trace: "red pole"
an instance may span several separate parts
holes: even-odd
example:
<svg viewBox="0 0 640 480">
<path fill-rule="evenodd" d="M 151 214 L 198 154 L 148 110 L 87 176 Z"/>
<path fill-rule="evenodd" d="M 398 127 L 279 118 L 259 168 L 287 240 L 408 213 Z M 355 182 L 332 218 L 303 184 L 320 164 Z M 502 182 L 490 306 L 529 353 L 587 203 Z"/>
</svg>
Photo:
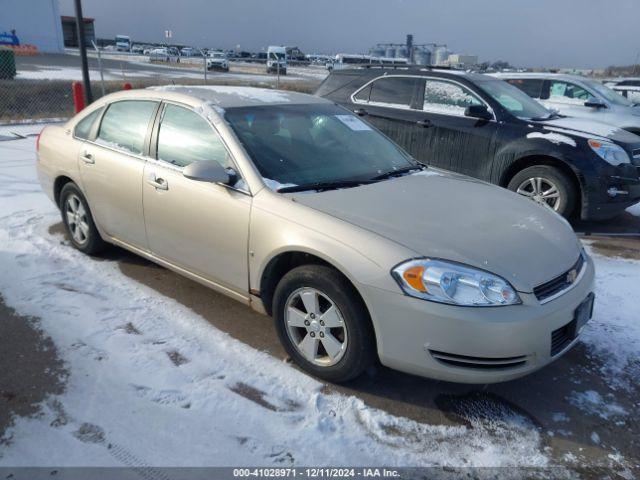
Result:
<svg viewBox="0 0 640 480">
<path fill-rule="evenodd" d="M 77 113 L 85 108 L 85 101 L 84 97 L 83 86 L 81 82 L 74 81 L 72 84 L 72 93 L 74 105 L 74 112 Z"/>
<path fill-rule="evenodd" d="M 132 87 L 131 83 L 127 82 L 123 84 L 123 90 L 131 90 L 132 88 Z"/>
</svg>

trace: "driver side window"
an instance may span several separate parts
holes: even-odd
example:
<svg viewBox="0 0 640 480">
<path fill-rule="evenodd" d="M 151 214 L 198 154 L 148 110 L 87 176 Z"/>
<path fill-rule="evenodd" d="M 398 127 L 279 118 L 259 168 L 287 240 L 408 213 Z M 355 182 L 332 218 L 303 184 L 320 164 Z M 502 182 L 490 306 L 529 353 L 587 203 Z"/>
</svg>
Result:
<svg viewBox="0 0 640 480">
<path fill-rule="evenodd" d="M 565 103 L 581 105 L 593 96 L 584 89 L 575 84 L 558 81 L 550 81 L 549 100 Z"/>
<path fill-rule="evenodd" d="M 458 115 L 463 116 L 466 108 L 472 105 L 484 105 L 481 101 L 467 89 L 459 85 L 450 82 L 426 79 L 425 84 L 424 100 L 423 109 L 426 111 L 439 114 L 450 115 Z"/>
<path fill-rule="evenodd" d="M 185 167 L 191 163 L 199 161 L 215 161 L 225 168 L 233 167 L 232 161 L 222 141 L 206 120 L 192 110 L 172 104 L 166 104 L 159 129 L 157 144 L 157 159 L 181 167 Z"/>
</svg>

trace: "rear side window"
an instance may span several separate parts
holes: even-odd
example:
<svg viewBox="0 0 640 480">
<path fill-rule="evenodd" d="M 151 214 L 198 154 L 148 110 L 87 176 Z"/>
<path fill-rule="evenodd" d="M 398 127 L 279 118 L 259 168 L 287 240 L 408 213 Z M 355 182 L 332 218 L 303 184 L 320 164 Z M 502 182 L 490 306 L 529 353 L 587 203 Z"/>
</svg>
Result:
<svg viewBox="0 0 640 480">
<path fill-rule="evenodd" d="M 206 120 L 192 110 L 171 104 L 167 104 L 164 111 L 158 134 L 157 153 L 158 159 L 180 167 L 184 167 L 196 161 L 215 161 L 226 168 L 232 166 L 230 157 L 224 145 L 218 135 Z"/>
<path fill-rule="evenodd" d="M 479 99 L 467 89 L 457 84 L 449 82 L 437 80 L 431 80 L 427 79 L 425 83 L 424 104 L 424 110 L 434 113 L 452 115 L 464 115 L 465 110 L 468 106 L 475 105 L 484 105 Z"/>
<path fill-rule="evenodd" d="M 544 81 L 543 79 L 510 79 L 506 81 L 515 86 L 531 97 L 536 99 L 540 99 L 542 94 L 542 88 Z"/>
<path fill-rule="evenodd" d="M 95 121 L 103 110 L 103 108 L 100 108 L 89 114 L 84 118 L 77 123 L 74 132 L 74 136 L 80 139 L 84 140 L 88 139 L 92 128 Z"/>
<path fill-rule="evenodd" d="M 395 107 L 410 107 L 415 94 L 416 88 L 420 81 L 420 78 L 396 77 L 389 77 L 374 81 L 371 87 L 369 98 L 369 102 L 378 104 L 382 104 Z"/>
<path fill-rule="evenodd" d="M 113 103 L 109 106 L 102 120 L 98 136 L 96 143 L 122 150 L 126 152 L 141 155 L 143 152 L 145 138 L 150 121 L 158 102 L 150 101 L 121 101 Z"/>
</svg>

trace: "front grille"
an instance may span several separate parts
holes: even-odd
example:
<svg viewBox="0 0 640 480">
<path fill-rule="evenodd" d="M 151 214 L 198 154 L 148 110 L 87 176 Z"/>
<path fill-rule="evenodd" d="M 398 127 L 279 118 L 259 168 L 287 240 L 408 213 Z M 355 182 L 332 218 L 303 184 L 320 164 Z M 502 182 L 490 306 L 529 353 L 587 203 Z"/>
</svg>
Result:
<svg viewBox="0 0 640 480">
<path fill-rule="evenodd" d="M 432 356 L 438 361 L 447 365 L 466 368 L 491 370 L 502 369 L 515 368 L 526 364 L 526 356 L 496 358 L 476 357 L 454 354 L 432 350 L 429 350 Z"/>
<path fill-rule="evenodd" d="M 574 320 L 563 326 L 553 331 L 551 335 L 551 356 L 554 356 L 558 354 L 575 338 L 575 334 L 576 320 Z"/>
<path fill-rule="evenodd" d="M 582 254 L 580 254 L 579 258 L 572 268 L 555 278 L 534 288 L 534 293 L 537 299 L 541 302 L 560 293 L 573 285 L 577 277 L 581 272 L 585 262 Z M 575 276 L 572 279 L 570 274 L 573 270 Z"/>
</svg>

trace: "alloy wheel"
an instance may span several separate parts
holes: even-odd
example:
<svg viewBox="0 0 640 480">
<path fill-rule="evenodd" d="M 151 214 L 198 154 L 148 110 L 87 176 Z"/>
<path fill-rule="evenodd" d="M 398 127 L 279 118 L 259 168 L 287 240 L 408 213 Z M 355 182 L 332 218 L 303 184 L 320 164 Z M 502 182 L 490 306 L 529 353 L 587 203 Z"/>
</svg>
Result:
<svg viewBox="0 0 640 480">
<path fill-rule="evenodd" d="M 286 301 L 285 308 L 285 314 L 286 330 L 291 341 L 299 353 L 308 361 L 319 366 L 332 366 L 339 362 L 346 352 L 348 339 L 344 318 L 335 303 L 325 294 L 311 287 L 303 287 L 293 292 Z"/>
<path fill-rule="evenodd" d="M 71 194 L 67 196 L 65 203 L 65 211 L 68 228 L 74 240 L 80 245 L 84 245 L 88 241 L 90 229 L 87 217 L 87 212 L 82 202 L 78 196 L 74 194 Z"/>
<path fill-rule="evenodd" d="M 540 177 L 534 177 L 525 180 L 519 185 L 516 191 L 519 194 L 529 198 L 537 203 L 544 205 L 558 212 L 561 204 L 560 193 L 558 188 L 553 182 L 546 178 Z"/>
</svg>

